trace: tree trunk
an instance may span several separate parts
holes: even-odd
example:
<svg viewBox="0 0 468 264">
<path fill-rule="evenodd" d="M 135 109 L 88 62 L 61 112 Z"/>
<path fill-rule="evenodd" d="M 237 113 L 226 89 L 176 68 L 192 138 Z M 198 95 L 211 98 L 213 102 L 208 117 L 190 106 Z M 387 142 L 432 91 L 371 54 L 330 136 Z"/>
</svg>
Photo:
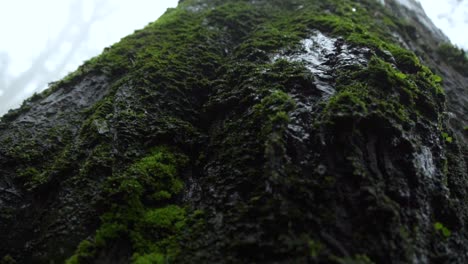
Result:
<svg viewBox="0 0 468 264">
<path fill-rule="evenodd" d="M 0 255 L 6 263 L 132 263 L 468 263 L 467 198 L 467 60 L 462 52 L 447 43 L 447 38 L 435 28 L 415 1 L 336 0 L 184 0 L 158 20 L 111 47 L 44 92 L 25 101 L 22 107 L 4 116 L 0 125 Z"/>
</svg>

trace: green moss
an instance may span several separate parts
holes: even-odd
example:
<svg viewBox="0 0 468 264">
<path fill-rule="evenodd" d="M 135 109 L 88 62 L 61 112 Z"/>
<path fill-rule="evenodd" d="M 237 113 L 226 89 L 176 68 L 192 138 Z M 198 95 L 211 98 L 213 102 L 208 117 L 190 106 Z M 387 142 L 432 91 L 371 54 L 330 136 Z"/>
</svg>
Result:
<svg viewBox="0 0 468 264">
<path fill-rule="evenodd" d="M 79 128 L 79 141 L 55 152 L 50 164 L 34 167 L 43 153 L 36 142 L 29 142 L 9 153 L 31 167 L 17 171 L 39 186 L 54 177 L 73 178 L 72 184 L 82 180 L 100 183 L 104 180 L 105 192 L 100 194 L 100 225 L 90 239 L 82 241 L 68 263 L 91 263 L 99 256 L 127 244 L 134 263 L 172 263 L 180 253 L 181 236 L 191 236 L 190 243 L 203 242 L 205 233 L 195 238 L 193 230 L 199 224 L 200 213 L 178 204 L 184 186 L 181 172 L 189 158 L 168 147 L 146 148 L 147 144 L 171 144 L 195 151 L 209 140 L 211 153 L 202 153 L 198 166 L 203 167 L 205 161 L 217 157 L 226 167 L 222 179 L 211 179 L 222 184 L 233 182 L 242 188 L 238 195 L 247 196 L 256 188 L 264 192 L 266 182 L 283 180 L 275 189 L 275 195 L 293 197 L 294 201 L 285 200 L 271 211 L 281 210 L 281 217 L 274 212 L 270 215 L 289 223 L 300 222 L 306 214 L 299 210 L 289 215 L 296 203 L 318 203 L 332 198 L 322 195 L 323 190 L 311 193 L 306 179 L 297 177 L 293 167 L 286 166 L 302 157 L 309 159 L 302 151 L 291 153 L 286 142 L 290 135 L 288 129 L 296 104 L 290 94 L 297 94 L 297 89 L 304 89 L 304 95 L 309 96 L 314 77 L 302 64 L 279 60 L 271 64 L 271 55 L 295 53 L 301 46 L 300 41 L 317 29 L 328 35 L 339 36 L 355 46 L 370 47 L 374 56 L 366 67 L 336 72 L 336 93 L 324 103 L 323 109 L 313 109 L 314 117 L 341 129 L 346 117 L 351 127 L 363 119 L 388 121 L 407 128 L 420 118 L 437 116 L 442 107 L 438 102 L 443 100 L 442 80 L 421 64 L 416 55 L 392 43 L 388 28 L 398 29 L 401 23 L 389 17 L 376 1 L 282 1 L 209 1 L 208 7 L 195 11 L 185 8 L 191 1 L 185 0 L 178 9 L 170 9 L 161 19 L 104 51 L 102 55 L 88 61 L 76 71 L 33 100 L 38 100 L 53 91 L 70 87 L 85 76 L 105 75 L 112 87 L 106 97 L 82 113 L 85 122 L 76 124 Z M 307 224 L 289 225 L 288 234 L 276 240 L 275 235 L 283 235 L 282 231 L 268 233 L 274 240 L 274 248 L 286 251 L 295 248 L 307 257 L 317 258 L 331 254 L 323 242 L 306 239 L 295 240 L 286 236 L 295 236 L 296 228 L 311 226 L 309 220 Z M 334 259 L 339 263 L 373 263 L 367 256 L 357 255 L 353 257 Z M 326 169 L 322 187 L 335 188 L 341 181 Z M 354 168 L 350 172 L 365 178 L 366 170 L 361 160 L 348 158 Z M 249 249 L 271 250 L 273 244 L 262 244 L 261 237 L 256 244 L 249 242 Z M 29 103 L 4 120 L 13 120 L 30 108 Z M 323 214 L 316 212 L 327 222 L 336 221 L 334 213 Z M 317 152 L 310 159 L 318 158 L 322 147 L 317 144 Z M 250 204 L 238 206 L 242 212 L 249 210 Z M 300 188 L 285 183 L 299 181 Z M 207 140 L 202 132 L 216 135 Z M 213 112 L 209 114 L 199 110 L 205 107 Z M 247 215 L 236 214 L 233 221 Z M 406 24 L 404 29 L 411 33 L 412 28 Z M 285 257 L 281 251 L 271 255 Z M 252 5 L 265 5 L 260 10 Z M 227 238 L 226 245 L 233 241 Z"/>
<path fill-rule="evenodd" d="M 40 186 L 48 182 L 50 178 L 47 172 L 39 172 L 36 168 L 30 167 L 27 168 L 23 170 L 19 170 L 17 173 L 21 180 L 25 182 L 24 185 L 27 190 L 32 191 L 39 187 Z"/>
<path fill-rule="evenodd" d="M 90 115 L 83 123 L 80 130 L 80 138 L 82 142 L 88 145 L 96 144 L 100 140 L 104 139 L 109 136 L 109 129 L 106 121 L 112 118 L 113 108 L 113 102 L 112 97 L 107 97 L 97 103 L 92 107 L 83 112 L 86 115 Z"/>
<path fill-rule="evenodd" d="M 419 60 L 416 55 L 412 52 L 395 45 L 388 44 L 387 47 L 392 54 L 394 58 L 397 63 L 398 69 L 403 72 L 410 73 L 415 73 L 421 70 L 422 70 L 422 66 Z"/>
<path fill-rule="evenodd" d="M 317 258 L 324 248 L 325 248 L 323 244 L 319 242 L 312 240 L 310 240 L 308 244 L 310 252 L 310 256 L 313 258 Z"/>
<path fill-rule="evenodd" d="M 17 171 L 18 177 L 30 179 L 37 177 L 41 174 L 36 168 L 28 167 L 28 168 L 21 170 Z"/>
<path fill-rule="evenodd" d="M 167 260 L 163 254 L 153 253 L 151 254 L 139 255 L 135 255 L 132 262 L 134 264 L 163 264 L 167 263 Z"/>
<path fill-rule="evenodd" d="M 339 258 L 333 258 L 336 263 L 343 264 L 374 264 L 374 262 L 367 256 L 358 254 L 353 257 Z"/>
<path fill-rule="evenodd" d="M 96 233 L 94 241 L 94 246 L 98 248 L 105 248 L 109 243 L 111 244 L 116 242 L 120 238 L 124 236 L 127 232 L 127 227 L 126 223 L 106 222 L 96 231 Z M 117 220 L 117 221 L 122 219 L 114 219 Z"/>
<path fill-rule="evenodd" d="M 265 140 L 263 154 L 267 162 L 266 162 L 263 173 L 272 181 L 277 181 L 284 180 L 280 176 L 283 174 L 288 174 L 288 167 L 285 167 L 288 161 L 284 159 L 286 151 L 285 133 L 286 133 L 290 120 L 289 113 L 295 109 L 296 105 L 295 101 L 286 93 L 280 90 L 274 90 L 267 96 L 263 98 L 261 102 L 253 107 L 255 117 L 262 126 L 258 138 Z M 283 157 L 279 159 L 275 157 Z M 284 164 L 281 166 L 278 164 Z"/>
<path fill-rule="evenodd" d="M 150 155 L 140 160 L 130 167 L 126 174 L 127 179 L 131 180 L 135 179 L 141 186 L 145 186 L 146 191 L 145 192 L 147 199 L 155 198 L 158 199 L 170 198 L 174 195 L 180 193 L 183 188 L 183 182 L 177 178 L 177 165 L 184 165 L 187 161 L 186 157 L 171 154 L 163 148 L 156 148 L 151 151 Z"/>
<path fill-rule="evenodd" d="M 437 51 L 441 58 L 443 60 L 450 64 L 455 69 L 460 73 L 465 76 L 468 76 L 468 59 L 465 51 L 449 43 L 443 43 L 445 44 L 441 44 L 438 48 Z"/>
<path fill-rule="evenodd" d="M 350 78 L 347 73 L 343 79 L 339 79 L 338 82 L 337 92 L 328 102 L 324 110 L 324 114 L 329 118 L 337 117 L 341 118 L 345 116 L 364 116 L 368 114 L 368 105 L 372 103 L 380 101 L 375 93 L 375 91 L 370 89 L 375 85 L 378 85 L 385 89 L 385 86 L 392 86 L 394 81 L 389 75 L 385 67 L 380 67 L 383 63 L 379 60 L 370 61 L 368 68 L 362 70 L 355 73 Z M 380 83 L 374 83 L 374 78 L 377 78 L 383 81 Z"/>
<path fill-rule="evenodd" d="M 397 69 L 390 63 L 380 58 L 376 57 L 371 58 L 367 67 L 360 70 L 349 72 L 345 71 L 340 74 L 337 80 L 337 92 L 328 102 L 325 107 L 324 114 L 324 121 L 332 123 L 338 122 L 346 117 L 356 117 L 363 118 L 370 115 L 379 116 L 383 118 L 391 118 L 401 124 L 410 124 L 414 122 L 409 116 L 425 116 L 440 122 L 440 116 L 431 109 L 436 108 L 442 109 L 444 105 L 440 105 L 439 100 L 441 89 L 438 83 L 439 79 L 424 67 L 420 65 L 418 60 L 411 53 L 401 52 L 402 61 L 404 72 Z"/>
<path fill-rule="evenodd" d="M 273 120 L 277 114 L 282 113 L 288 112 L 292 111 L 295 107 L 295 103 L 293 99 L 286 93 L 280 90 L 276 90 L 261 100 L 261 103 L 254 106 L 254 110 L 258 116 L 262 116 L 269 117 L 270 120 Z"/>
<path fill-rule="evenodd" d="M 6 123 L 10 122 L 16 119 L 23 114 L 28 112 L 31 108 L 32 107 L 24 102 L 20 108 L 16 109 L 9 110 L 7 113 L 2 116 L 1 117 L 0 121 Z"/>
<path fill-rule="evenodd" d="M 184 155 L 174 154 L 164 147 L 159 147 L 151 150 L 148 155 L 135 162 L 122 174 L 109 178 L 108 191 L 111 196 L 117 198 L 125 203 L 130 200 L 135 200 L 149 203 L 156 202 L 167 201 L 175 195 L 179 194 L 183 188 L 183 182 L 177 176 L 178 168 L 185 166 L 187 159 Z"/>
<path fill-rule="evenodd" d="M 34 93 L 33 95 L 24 101 L 20 107 L 20 108 L 16 109 L 12 109 L 7 112 L 7 113 L 0 117 L 0 122 L 3 122 L 7 123 L 12 121 L 16 119 L 23 114 L 28 112 L 31 109 L 32 103 L 36 102 L 46 97 L 44 96 L 46 95 L 42 94 Z"/>
<path fill-rule="evenodd" d="M 108 193 L 111 203 L 108 212 L 101 216 L 101 225 L 97 230 L 92 240 L 86 240 L 81 243 L 74 255 L 69 259 L 67 263 L 82 263 L 94 258 L 101 252 L 113 246 L 121 240 L 129 241 L 133 252 L 132 263 L 146 263 L 150 261 L 166 261 L 175 257 L 179 253 L 178 237 L 186 227 L 185 223 L 188 216 L 186 209 L 173 204 L 162 206 L 160 204 L 169 203 L 174 196 L 181 192 L 183 185 L 182 181 L 178 178 L 179 169 L 186 165 L 187 159 L 184 155 L 174 153 L 164 147 L 158 147 L 153 149 L 144 157 L 138 160 L 124 172 L 108 179 Z"/>
<path fill-rule="evenodd" d="M 365 46 L 377 49 L 382 45 L 382 41 L 374 34 L 366 28 L 361 24 L 356 23 L 350 18 L 340 16 L 336 15 L 319 15 L 314 17 L 310 26 L 313 28 L 317 28 L 336 36 L 340 36 L 345 37 L 347 41 L 356 45 Z"/>
<path fill-rule="evenodd" d="M 106 143 L 102 143 L 90 150 L 90 152 L 80 167 L 79 175 L 80 179 L 92 177 L 100 173 L 109 177 L 112 173 L 112 169 L 114 161 L 112 146 Z M 59 165 L 66 162 L 63 158 L 70 154 L 66 152 L 62 154 L 62 159 L 59 159 L 59 162 L 55 162 Z"/>
<path fill-rule="evenodd" d="M 40 190 L 67 169 L 72 162 L 70 155 L 70 132 L 67 128 L 59 127 L 54 127 L 46 131 L 46 136 L 42 135 L 32 135 L 23 134 L 16 135 L 15 142 L 11 139 L 7 139 L 3 142 L 7 147 L 7 154 L 19 165 L 15 167 L 18 180 L 22 183 L 26 190 L 34 192 Z"/>
<path fill-rule="evenodd" d="M 442 132 L 442 136 L 444 140 L 448 143 L 452 143 L 453 142 L 453 138 L 447 133 L 446 132 Z"/>
<path fill-rule="evenodd" d="M 310 12 L 313 8 L 305 9 L 303 16 L 298 16 L 300 21 L 306 24 L 312 29 L 317 28 L 321 30 L 344 38 L 355 45 L 368 47 L 374 50 L 381 58 L 379 59 L 373 58 L 361 77 L 377 81 L 373 83 L 368 83 L 370 92 L 379 87 L 398 90 L 401 96 L 401 100 L 390 103 L 394 115 L 407 120 L 407 115 L 402 112 L 409 106 L 413 108 L 422 105 L 421 109 L 415 109 L 417 114 L 427 115 L 432 113 L 427 113 L 427 105 L 433 105 L 440 99 L 444 99 L 444 92 L 440 85 L 442 80 L 439 76 L 435 75 L 426 67 L 421 64 L 417 56 L 412 52 L 398 46 L 392 36 L 387 35 L 393 26 L 385 22 L 385 18 L 393 17 L 387 11 L 378 6 L 374 8 L 383 14 L 381 17 L 371 17 L 366 8 L 361 7 L 360 3 L 345 1 L 341 3 L 334 3 L 327 7 L 334 10 L 333 14 L 310 16 Z M 374 104 L 374 100 L 363 100 L 362 96 L 346 91 L 345 95 L 337 95 L 339 99 L 356 103 L 362 108 L 363 103 Z M 395 70 L 392 64 L 393 58 L 399 70 Z M 392 59 L 385 55 L 388 51 L 393 55 Z M 349 12 L 350 7 L 356 8 L 357 12 Z M 366 2 L 366 6 L 373 4 Z M 395 17 L 392 21 L 399 21 Z M 349 82 L 351 78 L 345 78 Z"/>
<path fill-rule="evenodd" d="M 359 115 L 363 115 L 367 114 L 367 108 L 366 104 L 364 100 L 365 95 L 361 94 L 365 91 L 365 88 L 361 86 L 362 90 L 355 90 L 356 86 L 349 90 L 348 89 L 344 89 L 335 96 L 332 97 L 326 106 L 325 111 L 330 114 L 337 115 L 341 116 L 346 114 Z"/>
<path fill-rule="evenodd" d="M 141 254 L 158 254 L 162 255 L 166 258 L 172 259 L 178 255 L 181 247 L 178 244 L 177 237 L 183 230 L 187 228 L 186 224 L 186 220 L 188 216 L 185 209 L 175 205 L 170 205 L 165 207 L 146 210 L 140 222 L 136 223 L 136 230 L 131 235 L 132 243 L 136 253 L 132 259 L 138 259 Z M 153 238 L 159 238 L 156 240 Z"/>
<path fill-rule="evenodd" d="M 262 120 L 263 124 L 261 132 L 263 138 L 267 139 L 266 145 L 267 153 L 269 149 L 276 148 L 272 145 L 278 146 L 278 147 L 284 144 L 282 135 L 287 128 L 287 124 L 289 123 L 289 117 L 288 113 L 294 110 L 296 106 L 295 101 L 286 93 L 280 90 L 275 90 L 267 96 L 263 98 L 261 102 L 253 107 L 255 114 L 258 119 Z"/>
<path fill-rule="evenodd" d="M 144 225 L 145 225 L 162 229 L 170 229 L 174 228 L 179 229 L 184 224 L 183 221 L 185 218 L 185 213 L 186 215 L 185 209 L 179 207 L 174 205 L 165 207 L 149 210 L 144 214 L 143 221 Z"/>
<path fill-rule="evenodd" d="M 43 156 L 41 152 L 41 148 L 39 143 L 28 135 L 22 135 L 20 138 L 21 141 L 13 145 L 11 144 L 7 144 L 10 146 L 7 150 L 7 155 L 11 156 L 15 160 L 19 163 L 30 164 L 36 162 L 42 158 Z"/>
<path fill-rule="evenodd" d="M 0 264 L 14 264 L 18 263 L 9 255 L 4 256 L 0 261 Z"/>
<path fill-rule="evenodd" d="M 219 28 L 224 28 L 231 39 L 232 44 L 238 43 L 250 33 L 249 30 L 264 21 L 265 17 L 264 13 L 260 13 L 258 9 L 252 8 L 251 4 L 238 1 L 240 2 L 227 2 L 224 4 L 220 5 L 215 9 L 207 13 L 207 18 L 211 23 L 211 24 Z"/>
<path fill-rule="evenodd" d="M 79 245 L 77 251 L 80 253 L 73 256 L 66 261 L 66 264 L 79 264 L 81 259 L 81 261 L 90 261 L 93 259 L 95 252 L 95 247 L 94 243 L 88 240 L 83 240 Z"/>
<path fill-rule="evenodd" d="M 449 238 L 451 235 L 451 231 L 440 222 L 435 222 L 434 224 L 434 228 L 436 232 L 440 234 L 445 238 Z"/>
<path fill-rule="evenodd" d="M 197 14 L 188 11 L 183 8 L 170 8 L 162 17 L 155 22 L 151 23 L 142 30 L 138 30 L 132 35 L 122 39 L 120 42 L 108 48 L 105 48 L 102 54 L 87 61 L 75 71 L 71 73 L 61 80 L 51 84 L 50 88 L 35 97 L 39 98 L 45 97 L 60 89 L 65 89 L 72 86 L 82 80 L 84 76 L 97 75 L 106 76 L 111 84 L 119 82 L 122 79 L 131 79 L 136 80 L 137 75 L 144 75 L 144 69 L 164 68 L 169 65 L 173 68 L 183 68 L 186 62 L 183 58 L 188 58 L 187 53 L 187 47 L 193 43 L 197 43 L 196 38 L 202 37 L 208 37 L 210 33 L 200 34 L 201 22 L 205 14 Z M 13 111 L 2 118 L 5 122 L 10 122 L 29 110 L 29 103 L 25 103 L 20 109 Z M 173 71 L 157 71 L 151 75 L 162 74 L 171 74 L 176 73 Z M 174 76 L 169 76 L 165 79 L 181 79 Z"/>
<path fill-rule="evenodd" d="M 278 128 L 282 127 L 289 122 L 288 113 L 294 110 L 296 106 L 295 101 L 286 93 L 280 90 L 275 90 L 267 96 L 262 99 L 261 103 L 254 106 L 254 110 L 257 117 L 268 120 L 264 125 L 263 132 L 264 136 L 275 131 L 279 131 Z"/>
</svg>

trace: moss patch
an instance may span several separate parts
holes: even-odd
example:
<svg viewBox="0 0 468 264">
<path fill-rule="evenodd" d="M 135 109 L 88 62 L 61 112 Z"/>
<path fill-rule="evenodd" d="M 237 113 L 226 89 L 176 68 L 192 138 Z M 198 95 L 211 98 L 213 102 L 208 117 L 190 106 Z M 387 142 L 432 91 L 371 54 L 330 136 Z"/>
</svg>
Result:
<svg viewBox="0 0 468 264">
<path fill-rule="evenodd" d="M 461 74 L 465 76 L 468 76 L 468 58 L 466 52 L 462 49 L 455 46 L 449 43 L 443 43 L 438 47 L 437 52 L 441 57 L 453 67 Z"/>
<path fill-rule="evenodd" d="M 101 216 L 101 225 L 97 230 L 93 239 L 84 241 L 79 245 L 75 255 L 70 258 L 67 263 L 84 263 L 96 258 L 100 252 L 105 252 L 123 240 L 130 244 L 132 255 L 132 263 L 148 263 L 148 261 L 155 261 L 160 264 L 176 257 L 178 253 L 178 238 L 181 232 L 188 228 L 186 224 L 187 219 L 199 214 L 188 213 L 185 208 L 172 204 L 174 196 L 180 193 L 183 187 L 182 181 L 177 177 L 179 170 L 185 166 L 187 159 L 184 155 L 174 153 L 164 147 L 159 147 L 151 150 L 148 155 L 137 161 L 121 174 L 108 179 L 107 189 L 110 203 L 108 211 Z"/>
</svg>

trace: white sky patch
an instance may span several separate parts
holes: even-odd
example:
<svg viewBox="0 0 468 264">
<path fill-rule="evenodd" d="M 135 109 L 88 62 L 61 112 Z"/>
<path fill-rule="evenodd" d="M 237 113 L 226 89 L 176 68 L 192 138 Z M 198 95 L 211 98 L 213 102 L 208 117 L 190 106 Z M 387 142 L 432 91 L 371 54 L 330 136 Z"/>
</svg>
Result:
<svg viewBox="0 0 468 264">
<path fill-rule="evenodd" d="M 458 46 L 468 50 L 468 0 L 446 0 L 442 1 L 438 0 L 419 0 L 426 13 L 431 19 L 437 27 L 438 27 L 450 38 L 452 42 Z"/>
<path fill-rule="evenodd" d="M 24 91 L 25 91 L 25 93 L 29 94 L 33 92 L 34 92 L 34 91 L 36 87 L 37 86 L 33 83 L 31 83 L 27 85 Z"/>
<path fill-rule="evenodd" d="M 0 52 L 7 52 L 11 60 L 8 72 L 11 76 L 17 76 L 28 68 L 30 64 L 46 47 L 48 42 L 59 34 L 67 20 L 69 11 L 70 0 L 44 0 L 38 1 L 28 0 L 0 1 L 0 32 L 2 36 L 0 43 Z M 131 1 L 123 0 L 111 0 L 111 13 L 105 19 L 94 24 L 91 30 L 89 40 L 84 46 L 96 56 L 106 47 L 111 45 L 126 36 L 154 21 L 165 12 L 168 7 L 176 7 L 178 0 L 135 0 Z M 84 10 L 85 17 L 91 16 L 95 0 L 82 0 L 85 5 Z M 79 62 L 73 65 L 67 65 L 67 71 L 74 71 L 81 63 L 90 57 L 83 57 Z"/>
</svg>

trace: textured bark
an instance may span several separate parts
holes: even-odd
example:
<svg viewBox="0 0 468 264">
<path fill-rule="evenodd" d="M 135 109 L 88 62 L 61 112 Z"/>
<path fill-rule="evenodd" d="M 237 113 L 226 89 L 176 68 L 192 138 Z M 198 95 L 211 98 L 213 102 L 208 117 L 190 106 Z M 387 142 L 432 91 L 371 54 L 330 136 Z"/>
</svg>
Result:
<svg viewBox="0 0 468 264">
<path fill-rule="evenodd" d="M 467 120 L 465 57 L 459 57 L 456 49 L 444 44 L 447 40 L 428 20 L 418 5 L 411 1 L 404 6 L 397 2 L 324 0 L 264 1 L 186 0 L 153 23 L 116 44 L 43 93 L 27 100 L 22 107 L 4 116 L 0 125 L 0 251 L 4 262 L 37 263 L 162 263 L 468 263 L 466 130 Z"/>
</svg>

